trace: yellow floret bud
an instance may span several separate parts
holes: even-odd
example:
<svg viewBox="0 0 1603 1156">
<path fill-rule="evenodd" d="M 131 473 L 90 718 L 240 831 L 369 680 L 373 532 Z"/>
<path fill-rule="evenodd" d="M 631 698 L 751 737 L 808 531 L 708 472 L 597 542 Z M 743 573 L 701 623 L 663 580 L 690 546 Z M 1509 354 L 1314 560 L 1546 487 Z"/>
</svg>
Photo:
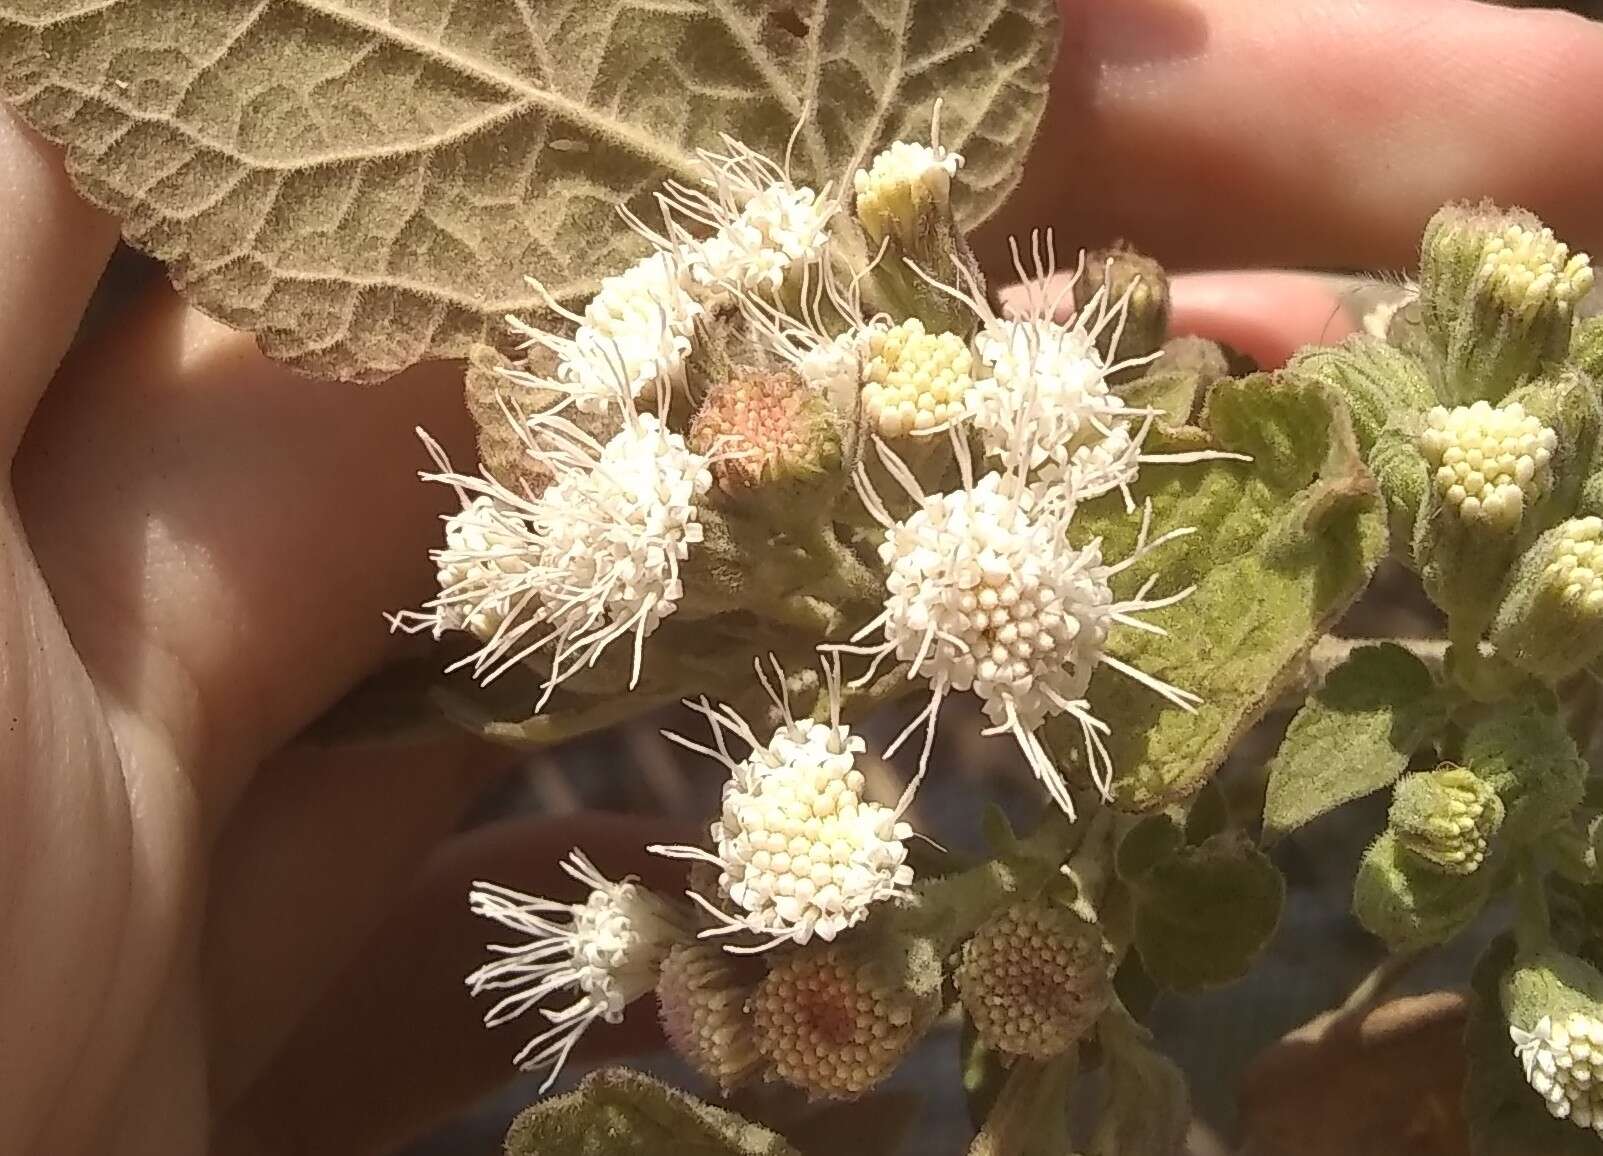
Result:
<svg viewBox="0 0 1603 1156">
<path fill-rule="evenodd" d="M 940 430 L 965 413 L 965 397 L 972 384 L 973 355 L 966 340 L 953 332 L 929 333 L 920 319 L 912 318 L 890 327 L 874 329 L 866 336 L 864 406 L 871 427 L 883 438 L 892 439 Z"/>
</svg>

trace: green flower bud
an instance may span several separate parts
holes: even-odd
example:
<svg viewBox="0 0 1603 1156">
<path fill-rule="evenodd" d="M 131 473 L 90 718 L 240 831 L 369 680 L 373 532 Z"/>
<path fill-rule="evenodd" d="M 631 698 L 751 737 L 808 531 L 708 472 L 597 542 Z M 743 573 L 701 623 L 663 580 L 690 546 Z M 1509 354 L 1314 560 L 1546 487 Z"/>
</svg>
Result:
<svg viewBox="0 0 1603 1156">
<path fill-rule="evenodd" d="M 1401 414 L 1423 412 L 1432 407 L 1435 399 L 1421 364 L 1381 339 L 1364 334 L 1354 335 L 1336 347 L 1311 347 L 1294 356 L 1283 371 L 1292 376 L 1315 380 L 1334 390 L 1346 402 L 1362 450 L 1367 456 L 1383 428 Z"/>
<path fill-rule="evenodd" d="M 1436 501 L 1443 514 L 1465 523 L 1480 523 L 1496 534 L 1517 530 L 1526 509 L 1544 497 L 1552 483 L 1551 463 L 1558 446 L 1558 434 L 1517 403 L 1496 407 L 1481 401 L 1452 409 L 1436 406 L 1426 413 L 1426 426 L 1419 438 L 1419 448 L 1431 468 Z"/>
<path fill-rule="evenodd" d="M 1447 874 L 1404 847 L 1397 832 L 1388 828 L 1369 848 L 1361 861 L 1354 880 L 1353 911 L 1360 924 L 1395 951 L 1409 951 L 1446 941 L 1469 925 L 1477 916 L 1489 895 L 1489 873 Z"/>
<path fill-rule="evenodd" d="M 964 158 L 939 146 L 896 141 L 875 156 L 869 167 L 854 174 L 855 213 L 872 243 L 877 246 L 891 238 L 908 255 L 916 253 L 927 238 L 951 219 L 951 186 Z"/>
<path fill-rule="evenodd" d="M 1393 552 L 1408 564 L 1414 565 L 1413 547 L 1416 531 L 1430 492 L 1430 468 L 1418 445 L 1418 438 L 1393 424 L 1381 430 L 1369 452 L 1367 464 L 1377 483 L 1386 506 Z"/>
<path fill-rule="evenodd" d="M 1552 682 L 1571 675 L 1603 653 L 1603 518 L 1591 516 L 1568 520 L 1539 537 L 1518 562 L 1510 588 L 1494 621 L 1491 637 L 1501 656 L 1528 673 Z"/>
<path fill-rule="evenodd" d="M 1516 700 L 1495 705 L 1466 731 L 1458 758 L 1497 792 L 1506 811 L 1500 838 L 1515 845 L 1539 838 L 1567 819 L 1583 797 L 1587 767 L 1561 718 L 1533 700 Z"/>
<path fill-rule="evenodd" d="M 1157 352 L 1163 344 L 1168 329 L 1170 300 L 1169 283 L 1165 271 L 1156 261 L 1124 246 L 1088 252 L 1083 271 L 1074 284 L 1075 311 L 1084 311 L 1100 293 L 1110 306 L 1128 295 L 1125 319 L 1115 347 L 1115 327 L 1110 327 L 1098 337 L 1098 349 L 1104 360 L 1139 358 Z M 1139 367 L 1134 367 L 1113 380 L 1127 380 L 1139 374 Z"/>
<path fill-rule="evenodd" d="M 938 330 L 973 324 L 973 314 L 907 266 L 910 261 L 930 277 L 950 285 L 973 285 L 976 294 L 981 294 L 979 269 L 951 211 L 951 186 L 964 158 L 942 147 L 939 141 L 939 108 L 937 104 L 929 146 L 898 140 L 875 156 L 869 167 L 854 174 L 855 212 L 873 248 L 884 250 L 870 282 L 885 308 L 896 316 L 916 316 Z"/>
<path fill-rule="evenodd" d="M 1502 211 L 1485 202 L 1478 206 L 1450 205 L 1437 212 L 1427 227 L 1422 248 L 1420 284 L 1425 327 L 1441 360 L 1440 393 L 1444 400 L 1462 403 L 1499 398 L 1568 354 L 1575 306 L 1592 288 L 1594 277 L 1586 254 L 1572 254 L 1535 216 L 1520 210 Z"/>
<path fill-rule="evenodd" d="M 1570 348 L 1570 363 L 1593 380 L 1603 379 L 1603 313 L 1581 320 L 1576 326 Z"/>
<path fill-rule="evenodd" d="M 1485 858 L 1489 842 L 1503 821 L 1503 804 L 1493 788 L 1463 767 L 1445 766 L 1436 770 L 1407 775 L 1395 786 L 1388 824 L 1401 846 L 1441 873 L 1464 876 L 1477 870 Z"/>
<path fill-rule="evenodd" d="M 1558 950 L 1547 950 L 1519 959 L 1502 980 L 1500 994 L 1512 1044 L 1525 1079 L 1553 1117 L 1593 1130 L 1603 1137 L 1603 975 L 1587 962 Z"/>
<path fill-rule="evenodd" d="M 965 413 L 965 397 L 972 385 L 973 355 L 965 338 L 950 332 L 930 333 L 916 316 L 890 327 L 875 328 L 867 332 L 862 397 L 868 428 L 887 441 L 937 430 L 959 419 Z"/>
<path fill-rule="evenodd" d="M 1600 433 L 1603 429 L 1603 406 L 1600 402 L 1597 388 L 1589 377 L 1575 369 L 1564 369 L 1530 382 L 1511 393 L 1500 405 L 1506 409 L 1516 405 L 1556 434 L 1556 447 L 1550 467 L 1553 480 L 1538 526 L 1545 527 L 1575 509 L 1585 478 L 1593 471 Z"/>
<path fill-rule="evenodd" d="M 1099 930 L 1059 903 L 1041 897 L 1009 907 L 983 925 L 965 945 L 955 977 L 959 995 L 981 1041 L 1006 1055 L 1043 1060 L 1062 1054 L 1089 1032 L 1111 999 L 1110 961 Z"/>
<path fill-rule="evenodd" d="M 842 421 L 827 398 L 810 387 L 799 374 L 787 368 L 774 371 L 744 370 L 712 387 L 691 424 L 689 443 L 696 452 L 715 456 L 711 468 L 716 486 L 726 495 L 737 500 L 767 499 L 762 504 L 779 508 L 795 501 L 798 491 L 844 486 L 849 471 L 843 460 Z"/>
<path fill-rule="evenodd" d="M 1508 570 L 1520 546 L 1520 531 L 1528 512 L 1547 495 L 1552 485 L 1552 463 L 1559 436 L 1516 403 L 1503 407 L 1477 403 L 1450 409 L 1438 406 L 1429 411 L 1417 445 L 1432 474 L 1425 514 L 1416 524 L 1413 551 L 1426 591 L 1451 617 L 1454 637 L 1478 636 L 1495 612 Z"/>
</svg>

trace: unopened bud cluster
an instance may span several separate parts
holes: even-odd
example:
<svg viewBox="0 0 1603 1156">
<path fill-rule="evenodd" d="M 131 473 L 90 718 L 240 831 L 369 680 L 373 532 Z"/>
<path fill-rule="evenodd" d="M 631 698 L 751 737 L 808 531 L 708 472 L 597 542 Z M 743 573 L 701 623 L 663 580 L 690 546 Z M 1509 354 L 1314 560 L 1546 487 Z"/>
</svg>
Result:
<svg viewBox="0 0 1603 1156">
<path fill-rule="evenodd" d="M 1444 873 L 1462 875 L 1477 871 L 1487 854 L 1489 841 L 1503 821 L 1503 804 L 1492 787 L 1465 767 L 1447 767 L 1406 776 L 1397 784 L 1388 821 L 1402 847 Z"/>
<path fill-rule="evenodd" d="M 1110 1001 L 1109 958 L 1099 930 L 1060 904 L 1044 899 L 1014 905 L 984 924 L 965 945 L 956 978 L 960 998 L 981 1041 L 1007 1055 L 1043 1060 L 1062 1054 L 1089 1031 Z"/>
<path fill-rule="evenodd" d="M 1567 245 L 1557 239 L 1549 227 L 1535 229 L 1512 223 L 1485 239 L 1478 274 L 1490 291 L 1509 309 L 1518 314 L 1530 314 L 1552 303 L 1569 310 L 1586 295 L 1594 285 L 1594 273 L 1586 253 L 1571 253 Z"/>
<path fill-rule="evenodd" d="M 955 332 L 928 333 L 922 321 L 915 317 L 886 328 L 871 329 L 867 335 L 863 403 L 868 419 L 881 437 L 892 440 L 916 433 L 926 434 L 945 428 L 963 416 L 972 384 L 973 355 L 966 340 Z"/>
<path fill-rule="evenodd" d="M 1540 499 L 1551 485 L 1551 466 L 1558 436 L 1517 403 L 1495 407 L 1481 400 L 1469 406 L 1432 408 L 1426 416 L 1427 427 L 1420 435 L 1419 446 L 1432 470 L 1435 489 L 1443 506 L 1465 522 L 1478 522 L 1502 531 L 1517 528 L 1526 509 Z"/>
</svg>

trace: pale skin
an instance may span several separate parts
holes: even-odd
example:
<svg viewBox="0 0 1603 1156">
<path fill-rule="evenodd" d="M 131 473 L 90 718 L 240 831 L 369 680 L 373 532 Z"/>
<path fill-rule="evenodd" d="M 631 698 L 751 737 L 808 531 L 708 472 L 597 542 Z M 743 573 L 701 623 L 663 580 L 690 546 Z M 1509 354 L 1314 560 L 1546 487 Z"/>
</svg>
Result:
<svg viewBox="0 0 1603 1156">
<path fill-rule="evenodd" d="M 601 815 L 554 830 L 536 819 L 460 835 L 456 826 L 506 757 L 461 740 L 405 750 L 311 750 L 290 745 L 303 726 L 392 653 L 381 611 L 418 605 L 432 582 L 426 558 L 448 495 L 414 480 L 423 458 L 411 427 L 426 425 L 465 463 L 473 454 L 454 367 L 421 368 L 377 389 L 305 381 L 261 358 L 250 340 L 194 313 L 165 287 L 150 287 L 65 355 L 116 237 L 116 225 L 74 197 L 55 152 L 6 115 L 0 125 L 0 452 L 13 462 L 0 513 L 0 1153 L 107 1156 L 382 1151 L 442 1119 L 509 1075 L 516 1034 L 483 1031 L 460 980 L 479 958 L 484 932 L 466 913 L 466 881 L 480 875 L 538 892 L 554 883 L 558 858 L 577 840 L 610 871 L 632 870 L 659 829 Z M 1016 202 L 979 245 L 996 255 L 1002 231 L 1053 223 L 1072 245 L 1124 235 L 1175 267 L 1408 267 L 1421 224 L 1444 199 L 1485 195 L 1530 207 L 1579 248 L 1603 249 L 1603 29 L 1560 14 L 1498 10 L 1461 0 L 1287 0 L 1271 5 L 1212 0 L 1066 0 L 1067 46 L 1042 149 Z M 1307 276 L 1226 272 L 1181 278 L 1176 287 L 1178 324 L 1231 341 L 1267 360 L 1344 330 L 1329 283 Z"/>
</svg>

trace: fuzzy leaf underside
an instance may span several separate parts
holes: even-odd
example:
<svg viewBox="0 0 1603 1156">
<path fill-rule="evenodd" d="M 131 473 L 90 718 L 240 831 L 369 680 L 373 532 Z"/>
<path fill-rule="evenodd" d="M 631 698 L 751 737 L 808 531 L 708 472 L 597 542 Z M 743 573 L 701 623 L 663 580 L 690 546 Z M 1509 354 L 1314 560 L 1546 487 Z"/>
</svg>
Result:
<svg viewBox="0 0 1603 1156">
<path fill-rule="evenodd" d="M 1203 699 L 1194 712 L 1183 711 L 1109 666 L 1098 669 L 1088 692 L 1093 713 L 1111 726 L 1107 740 L 1115 765 L 1113 800 L 1122 809 L 1148 811 L 1188 796 L 1212 775 L 1234 743 L 1272 704 L 1310 648 L 1363 589 L 1388 543 L 1372 480 L 1359 459 L 1346 413 L 1327 391 L 1309 383 L 1258 375 L 1213 386 L 1205 420 L 1211 442 L 1195 429 L 1148 442 L 1155 453 L 1213 447 L 1250 455 L 1253 460 L 1143 466 L 1134 499 L 1153 502 L 1153 534 L 1193 526 L 1197 532 L 1163 546 L 1119 577 L 1114 591 L 1129 597 L 1151 573 L 1160 576 L 1153 597 L 1195 586 L 1194 593 L 1177 605 L 1141 616 L 1168 633 L 1161 637 L 1121 626 L 1110 635 L 1109 651 L 1120 660 Z M 1076 514 L 1075 531 L 1084 541 L 1101 535 L 1107 560 L 1124 558 L 1133 547 L 1137 524 L 1116 493 L 1089 505 Z M 1062 718 L 1049 725 L 1048 738 L 1059 756 L 1075 762 L 1080 741 L 1077 726 Z"/>
<path fill-rule="evenodd" d="M 943 98 L 943 141 L 967 156 L 956 209 L 967 227 L 991 214 L 1015 185 L 1043 108 L 1057 39 L 1054 0 L 476 0 L 0 0 L 0 94 L 43 134 L 67 146 L 67 166 L 84 195 L 121 218 L 127 239 L 164 261 L 193 305 L 256 336 L 267 354 L 318 375 L 375 380 L 427 359 L 463 357 L 477 340 L 504 343 L 504 315 L 544 313 L 542 299 L 523 279 L 533 273 L 570 306 L 639 255 L 641 244 L 616 215 L 623 204 L 651 219 L 653 191 L 664 177 L 695 181 L 694 151 L 730 133 L 777 158 L 804 110 L 812 110 L 794 151 L 798 177 L 839 181 L 890 139 L 926 139 L 935 98 Z"/>
<path fill-rule="evenodd" d="M 1328 676 L 1324 685 L 1298 713 L 1270 767 L 1264 811 L 1265 839 L 1278 838 L 1340 805 L 1390 785 L 1406 769 L 1412 755 L 1446 721 L 1428 668 L 1401 646 L 1389 643 L 1359 648 Z"/>
<path fill-rule="evenodd" d="M 670 1152 L 678 1156 L 796 1156 L 795 1149 L 770 1130 L 745 1121 L 729 1111 L 711 1106 L 635 1072 L 615 1067 L 590 1074 L 574 1092 L 538 1102 L 519 1115 L 508 1132 L 505 1149 L 508 1156 L 656 1156 Z"/>
</svg>

